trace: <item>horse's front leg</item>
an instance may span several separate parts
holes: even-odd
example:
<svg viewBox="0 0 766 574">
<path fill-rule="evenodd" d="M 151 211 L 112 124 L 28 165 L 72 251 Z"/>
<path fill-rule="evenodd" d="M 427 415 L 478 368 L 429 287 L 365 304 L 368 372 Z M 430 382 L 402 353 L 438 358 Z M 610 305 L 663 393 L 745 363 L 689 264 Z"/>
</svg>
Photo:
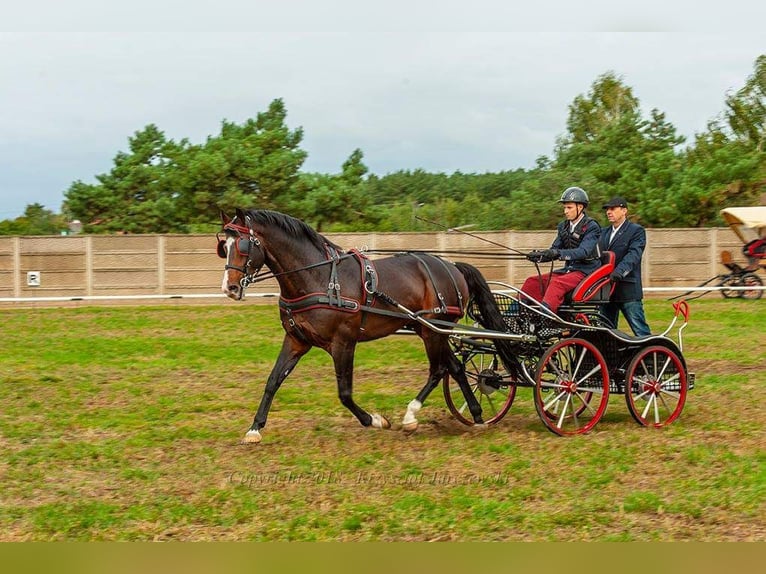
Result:
<svg viewBox="0 0 766 574">
<path fill-rule="evenodd" d="M 281 384 L 293 369 L 301 357 L 309 350 L 311 346 L 286 334 L 283 343 L 282 348 L 275 364 L 268 378 L 258 409 L 251 427 L 247 432 L 243 440 L 244 443 L 259 443 L 262 438 L 260 431 L 265 425 L 274 396 Z"/>
<path fill-rule="evenodd" d="M 360 407 L 353 401 L 353 366 L 356 341 L 346 341 L 333 344 L 331 350 L 335 368 L 339 400 L 359 421 L 364 427 L 385 428 L 390 428 L 390 422 L 383 416 L 377 413 L 371 414 Z"/>
</svg>

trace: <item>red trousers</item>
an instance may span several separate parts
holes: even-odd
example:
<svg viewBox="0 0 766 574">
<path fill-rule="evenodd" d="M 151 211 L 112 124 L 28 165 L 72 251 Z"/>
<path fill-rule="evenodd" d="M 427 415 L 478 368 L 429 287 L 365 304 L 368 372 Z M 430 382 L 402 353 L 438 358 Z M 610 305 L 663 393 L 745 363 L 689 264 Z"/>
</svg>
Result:
<svg viewBox="0 0 766 574">
<path fill-rule="evenodd" d="M 566 273 L 547 273 L 540 275 L 534 275 L 527 278 L 522 286 L 521 290 L 528 295 L 538 301 L 543 303 L 547 306 L 555 313 L 564 300 L 565 295 L 576 287 L 585 275 L 585 273 L 578 271 L 573 271 Z"/>
</svg>

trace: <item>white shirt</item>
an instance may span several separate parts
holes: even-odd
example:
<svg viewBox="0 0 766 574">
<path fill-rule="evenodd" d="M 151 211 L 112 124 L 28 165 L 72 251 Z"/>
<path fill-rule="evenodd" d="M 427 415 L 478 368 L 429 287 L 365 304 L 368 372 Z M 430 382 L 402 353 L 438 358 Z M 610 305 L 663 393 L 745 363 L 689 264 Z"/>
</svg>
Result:
<svg viewBox="0 0 766 574">
<path fill-rule="evenodd" d="M 578 223 L 582 220 L 584 214 L 582 214 L 574 221 L 570 221 L 570 233 L 572 233 L 576 227 Z"/>
<path fill-rule="evenodd" d="M 610 245 L 619 230 L 625 222 L 624 220 L 618 227 L 612 227 L 609 242 Z"/>
</svg>

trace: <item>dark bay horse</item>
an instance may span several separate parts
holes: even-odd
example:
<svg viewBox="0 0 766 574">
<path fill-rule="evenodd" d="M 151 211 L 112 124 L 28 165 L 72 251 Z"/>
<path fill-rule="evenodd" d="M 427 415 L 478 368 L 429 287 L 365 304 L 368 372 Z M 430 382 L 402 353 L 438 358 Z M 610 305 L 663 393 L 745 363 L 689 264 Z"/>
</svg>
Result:
<svg viewBox="0 0 766 574">
<path fill-rule="evenodd" d="M 482 424 L 481 408 L 469 387 L 463 367 L 450 348 L 448 335 L 425 326 L 418 319 L 454 322 L 462 316 L 470 295 L 475 297 L 488 323 L 487 328 L 502 329 L 504 325 L 489 288 L 477 269 L 465 263 L 452 264 L 427 253 L 404 253 L 374 261 L 355 249 L 347 251 L 322 236 L 301 220 L 274 211 L 237 209 L 233 219 L 221 213 L 224 236 L 218 240 L 218 253 L 226 262 L 222 285 L 225 294 L 235 300 L 241 300 L 248 285 L 262 277 L 275 277 L 280 287 L 280 316 L 285 335 L 280 353 L 268 379 L 254 420 L 243 441 L 249 443 L 259 443 L 274 395 L 301 358 L 312 346 L 324 349 L 333 359 L 340 402 L 366 427 L 390 428 L 390 422 L 380 414 L 370 414 L 355 403 L 352 396 L 354 354 L 357 343 L 385 337 L 402 328 L 410 328 L 423 340 L 429 363 L 429 376 L 420 393 L 408 405 L 402 423 L 404 431 L 413 431 L 417 426 L 416 414 L 430 393 L 448 373 L 457 381 L 466 399 L 475 424 Z M 259 274 L 264 265 L 270 272 Z"/>
</svg>

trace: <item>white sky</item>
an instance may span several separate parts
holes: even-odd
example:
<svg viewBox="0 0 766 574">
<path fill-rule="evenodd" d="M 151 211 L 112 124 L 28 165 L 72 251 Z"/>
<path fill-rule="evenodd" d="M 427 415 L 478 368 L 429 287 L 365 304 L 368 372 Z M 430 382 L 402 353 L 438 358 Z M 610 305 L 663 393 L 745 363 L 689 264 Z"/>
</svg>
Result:
<svg viewBox="0 0 766 574">
<path fill-rule="evenodd" d="M 77 179 L 93 183 L 95 175 L 110 171 L 116 152 L 126 150 L 129 136 L 153 122 L 171 139 L 198 142 L 218 133 L 223 119 L 240 123 L 264 110 L 275 97 L 285 100 L 288 126 L 304 128 L 303 148 L 310 154 L 302 169 L 335 174 L 354 149 L 361 148 L 370 171 L 381 175 L 402 169 L 475 173 L 533 167 L 537 156 L 552 154 L 556 137 L 564 133 L 569 104 L 578 95 L 586 93 L 599 75 L 612 69 L 633 89 L 645 112 L 658 107 L 681 134 L 690 138 L 723 110 L 726 92 L 740 88 L 752 72 L 756 57 L 766 52 L 766 2 L 734 0 L 725 3 L 702 0 L 645 0 L 637 4 L 598 0 L 523 2 L 508 0 L 389 0 L 381 3 L 358 0 L 134 0 L 114 6 L 104 0 L 31 0 L 18 7 L 5 8 L 0 27 L 0 219 L 16 218 L 32 202 L 59 213 L 66 189 Z"/>
</svg>

